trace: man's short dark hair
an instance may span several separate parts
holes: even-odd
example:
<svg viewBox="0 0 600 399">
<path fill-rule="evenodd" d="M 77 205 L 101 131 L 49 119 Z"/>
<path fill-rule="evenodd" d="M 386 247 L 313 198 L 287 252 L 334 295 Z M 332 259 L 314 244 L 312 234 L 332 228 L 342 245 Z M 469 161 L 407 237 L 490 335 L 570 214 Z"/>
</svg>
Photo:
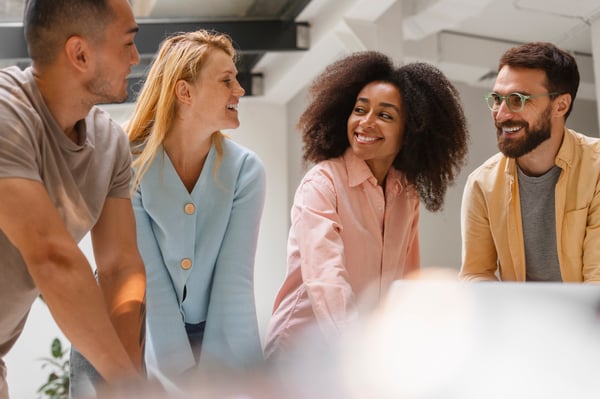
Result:
<svg viewBox="0 0 600 399">
<path fill-rule="evenodd" d="M 78 35 L 94 42 L 100 42 L 104 36 L 104 28 L 114 18 L 114 13 L 108 0 L 26 0 L 23 23 L 25 36 L 27 42 L 29 54 L 34 63 L 41 65 L 46 65 L 54 61 L 66 42 L 71 36 Z"/>
<path fill-rule="evenodd" d="M 576 61 L 572 55 L 551 43 L 545 42 L 530 42 L 507 50 L 501 58 L 499 64 L 498 70 L 505 66 L 544 70 L 546 77 L 546 87 L 549 92 L 556 92 L 562 94 L 566 93 L 570 94 L 572 99 L 570 107 L 565 116 L 565 120 L 570 113 L 578 90 L 580 78 Z"/>
</svg>

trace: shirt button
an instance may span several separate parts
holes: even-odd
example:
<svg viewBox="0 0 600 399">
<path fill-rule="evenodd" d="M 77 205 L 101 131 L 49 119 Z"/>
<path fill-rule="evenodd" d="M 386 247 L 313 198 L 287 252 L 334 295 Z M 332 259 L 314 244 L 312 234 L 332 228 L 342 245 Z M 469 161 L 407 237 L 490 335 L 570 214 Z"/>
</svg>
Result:
<svg viewBox="0 0 600 399">
<path fill-rule="evenodd" d="M 192 203 L 187 203 L 186 205 L 185 203 L 184 209 L 185 213 L 189 215 L 193 214 L 195 211 L 195 205 Z"/>
<path fill-rule="evenodd" d="M 180 265 L 182 269 L 186 270 L 190 269 L 192 265 L 192 261 L 188 258 L 185 258 L 181 260 Z"/>
</svg>

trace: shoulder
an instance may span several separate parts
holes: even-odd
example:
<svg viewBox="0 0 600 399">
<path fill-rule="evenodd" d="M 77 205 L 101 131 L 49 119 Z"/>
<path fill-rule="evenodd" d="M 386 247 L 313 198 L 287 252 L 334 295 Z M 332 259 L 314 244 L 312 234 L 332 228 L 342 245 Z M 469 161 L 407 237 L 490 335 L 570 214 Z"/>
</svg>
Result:
<svg viewBox="0 0 600 399">
<path fill-rule="evenodd" d="M 113 120 L 109 112 L 102 108 L 98 106 L 93 106 L 90 110 L 85 120 L 91 122 L 91 128 L 101 131 L 105 132 L 107 131 L 113 134 L 117 134 L 119 136 L 123 136 L 125 133 L 123 129 L 117 122 Z"/>
<path fill-rule="evenodd" d="M 244 197 L 249 196 L 255 198 L 264 198 L 266 191 L 266 172 L 262 162 L 258 156 L 252 151 L 241 145 L 225 137 L 221 141 L 223 153 L 220 160 L 215 147 L 211 148 L 207 165 L 210 165 L 208 170 L 207 177 L 210 176 L 209 182 L 215 187 L 214 195 L 229 198 Z"/>
<path fill-rule="evenodd" d="M 574 140 L 575 144 L 585 150 L 587 150 L 592 154 L 600 154 L 600 138 L 587 136 L 587 135 L 580 133 L 570 129 L 566 129 L 566 136 L 570 137 Z"/>
<path fill-rule="evenodd" d="M 347 166 L 342 155 L 338 157 L 332 158 L 316 163 L 311 166 L 306 174 L 307 177 L 312 176 L 327 175 L 331 177 L 341 175 L 347 176 Z"/>
<path fill-rule="evenodd" d="M 233 160 L 248 161 L 253 162 L 262 163 L 260 159 L 255 152 L 240 144 L 227 137 L 223 137 L 222 141 L 224 154 Z"/>
<path fill-rule="evenodd" d="M 0 87 L 4 89 L 16 87 L 26 88 L 27 86 L 31 85 L 33 81 L 32 76 L 27 70 L 22 70 L 15 66 L 11 66 L 0 70 Z"/>
<path fill-rule="evenodd" d="M 222 141 L 223 147 L 223 155 L 222 166 L 231 172 L 240 175 L 248 175 L 253 176 L 265 174 L 265 169 L 262 161 L 255 152 L 228 138 L 224 137 Z"/>
<path fill-rule="evenodd" d="M 504 170 L 507 165 L 508 158 L 499 152 L 489 158 L 474 170 L 471 172 L 470 176 L 477 177 L 486 177 L 497 174 L 499 170 Z"/>
<path fill-rule="evenodd" d="M 0 70 L 0 115 L 3 121 L 8 125 L 12 125 L 13 121 L 19 125 L 28 124 L 42 124 L 40 113 L 42 98 L 38 91 L 32 74 L 28 71 L 23 71 L 16 67 L 11 67 Z"/>
<path fill-rule="evenodd" d="M 108 112 L 97 106 L 93 106 L 86 117 L 86 127 L 88 135 L 93 139 L 95 144 L 100 144 L 110 146 L 125 147 L 129 152 L 129 143 L 128 138 L 122 127 L 117 122 L 113 120 Z"/>
<path fill-rule="evenodd" d="M 345 163 L 342 157 L 338 157 L 319 162 L 311 167 L 304 176 L 301 182 L 301 186 L 305 186 L 310 185 L 320 187 L 333 193 L 337 191 L 336 186 L 340 185 L 342 181 L 346 181 L 348 176 Z"/>
<path fill-rule="evenodd" d="M 489 158 L 469 174 L 466 185 L 471 186 L 475 185 L 480 186 L 485 190 L 486 186 L 490 191 L 497 184 L 499 180 L 505 180 L 509 173 L 511 160 L 499 152 Z"/>
<path fill-rule="evenodd" d="M 563 140 L 563 144 L 556 158 L 556 162 L 558 166 L 569 171 L 569 175 L 574 179 L 588 179 L 592 178 L 596 179 L 600 172 L 600 139 L 595 137 L 590 137 L 569 129 L 565 129 L 565 136 Z"/>
<path fill-rule="evenodd" d="M 46 134 L 45 121 L 45 107 L 42 102 L 41 96 L 37 90 L 32 75 L 25 72 L 16 67 L 0 69 L 0 156 L 18 157 L 16 150 L 29 152 L 28 156 L 33 156 L 41 152 L 43 148 L 47 148 L 47 143 L 51 135 Z"/>
</svg>

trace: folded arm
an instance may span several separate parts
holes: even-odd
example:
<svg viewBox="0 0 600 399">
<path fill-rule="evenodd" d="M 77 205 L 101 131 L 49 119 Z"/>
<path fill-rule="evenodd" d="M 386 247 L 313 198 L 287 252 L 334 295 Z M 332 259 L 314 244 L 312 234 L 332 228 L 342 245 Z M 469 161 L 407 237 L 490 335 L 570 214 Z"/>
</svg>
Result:
<svg viewBox="0 0 600 399">
<path fill-rule="evenodd" d="M 596 189 L 588 210 L 586 231 L 583 246 L 583 268 L 582 273 L 584 282 L 595 283 L 600 283 L 600 179 L 596 183 Z"/>
<path fill-rule="evenodd" d="M 140 370 L 144 369 L 145 316 L 145 291 L 146 283 L 144 266 L 137 247 L 135 221 L 130 200 L 122 198 L 107 198 L 100 216 L 91 233 L 94 255 L 97 267 L 98 280 L 111 321 L 123 345 L 134 365 Z"/>
<path fill-rule="evenodd" d="M 344 243 L 341 236 L 342 226 L 337 213 L 336 198 L 332 187 L 313 181 L 306 181 L 299 189 L 292 214 L 293 222 L 292 230 L 297 239 L 301 256 L 301 269 L 303 281 L 310 299 L 314 313 L 321 331 L 328 337 L 332 338 L 338 336 L 344 331 L 347 324 L 356 318 L 356 298 L 346 269 L 344 251 Z"/>
<path fill-rule="evenodd" d="M 216 262 L 210 300 L 206 337 L 213 333 L 219 334 L 223 339 L 213 340 L 214 347 L 206 350 L 215 350 L 215 356 L 221 357 L 219 360 L 234 368 L 255 366 L 257 361 L 263 360 L 258 325 L 254 293 L 254 266 L 260 223 L 265 199 L 266 183 L 265 171 L 261 163 L 247 161 L 244 165 L 243 172 L 237 182 L 230 216 Z M 214 321 L 218 323 L 219 329 L 214 330 Z"/>
<path fill-rule="evenodd" d="M 43 185 L 39 181 L 17 178 L 1 178 L 0 186 L 0 227 L 11 242 L 20 252 L 34 281 L 58 325 L 70 341 L 95 367 L 108 383 L 140 379 L 138 368 L 132 362 L 120 340 L 108 314 L 102 294 L 95 281 L 89 263 L 65 227 L 56 208 L 50 199 Z"/>
<path fill-rule="evenodd" d="M 466 183 L 463 194 L 461 210 L 462 257 L 462 264 L 459 276 L 461 279 L 469 281 L 486 280 L 497 280 L 496 274 L 498 257 L 492 235 L 488 215 L 488 211 L 480 188 L 470 179 Z"/>
<path fill-rule="evenodd" d="M 148 339 L 146 351 L 149 355 L 147 361 L 148 370 L 149 374 L 156 374 L 157 370 L 170 378 L 181 375 L 184 371 L 195 366 L 195 361 L 185 328 L 180 306 L 174 286 L 164 261 L 162 253 L 152 228 L 149 216 L 143 206 L 138 187 L 138 192 L 132 199 L 137 231 L 137 244 L 142 257 L 147 274 L 147 317 Z"/>
</svg>

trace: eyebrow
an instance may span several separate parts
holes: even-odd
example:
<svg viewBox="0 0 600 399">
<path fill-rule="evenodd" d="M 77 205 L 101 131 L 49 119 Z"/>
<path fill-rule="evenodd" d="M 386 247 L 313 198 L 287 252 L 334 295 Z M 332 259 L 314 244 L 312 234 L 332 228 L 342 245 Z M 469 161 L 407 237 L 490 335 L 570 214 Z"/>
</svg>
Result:
<svg viewBox="0 0 600 399">
<path fill-rule="evenodd" d="M 399 108 L 397 105 L 390 103 L 383 102 L 378 104 L 380 106 L 388 108 L 392 108 L 398 112 L 399 114 L 401 113 Z M 362 97 L 358 97 L 357 100 L 357 102 L 361 102 L 370 103 L 369 99 Z"/>
<path fill-rule="evenodd" d="M 519 94 L 526 95 L 530 95 L 532 94 L 528 91 L 517 90 L 513 90 L 513 91 L 508 92 L 505 94 L 504 95 L 506 96 L 517 93 Z M 493 91 L 490 93 L 494 93 L 499 95 L 503 95 L 501 92 L 497 91 Z"/>
<path fill-rule="evenodd" d="M 127 34 L 138 33 L 139 31 L 139 26 L 134 26 L 136 27 L 133 27 L 127 31 Z"/>
</svg>

